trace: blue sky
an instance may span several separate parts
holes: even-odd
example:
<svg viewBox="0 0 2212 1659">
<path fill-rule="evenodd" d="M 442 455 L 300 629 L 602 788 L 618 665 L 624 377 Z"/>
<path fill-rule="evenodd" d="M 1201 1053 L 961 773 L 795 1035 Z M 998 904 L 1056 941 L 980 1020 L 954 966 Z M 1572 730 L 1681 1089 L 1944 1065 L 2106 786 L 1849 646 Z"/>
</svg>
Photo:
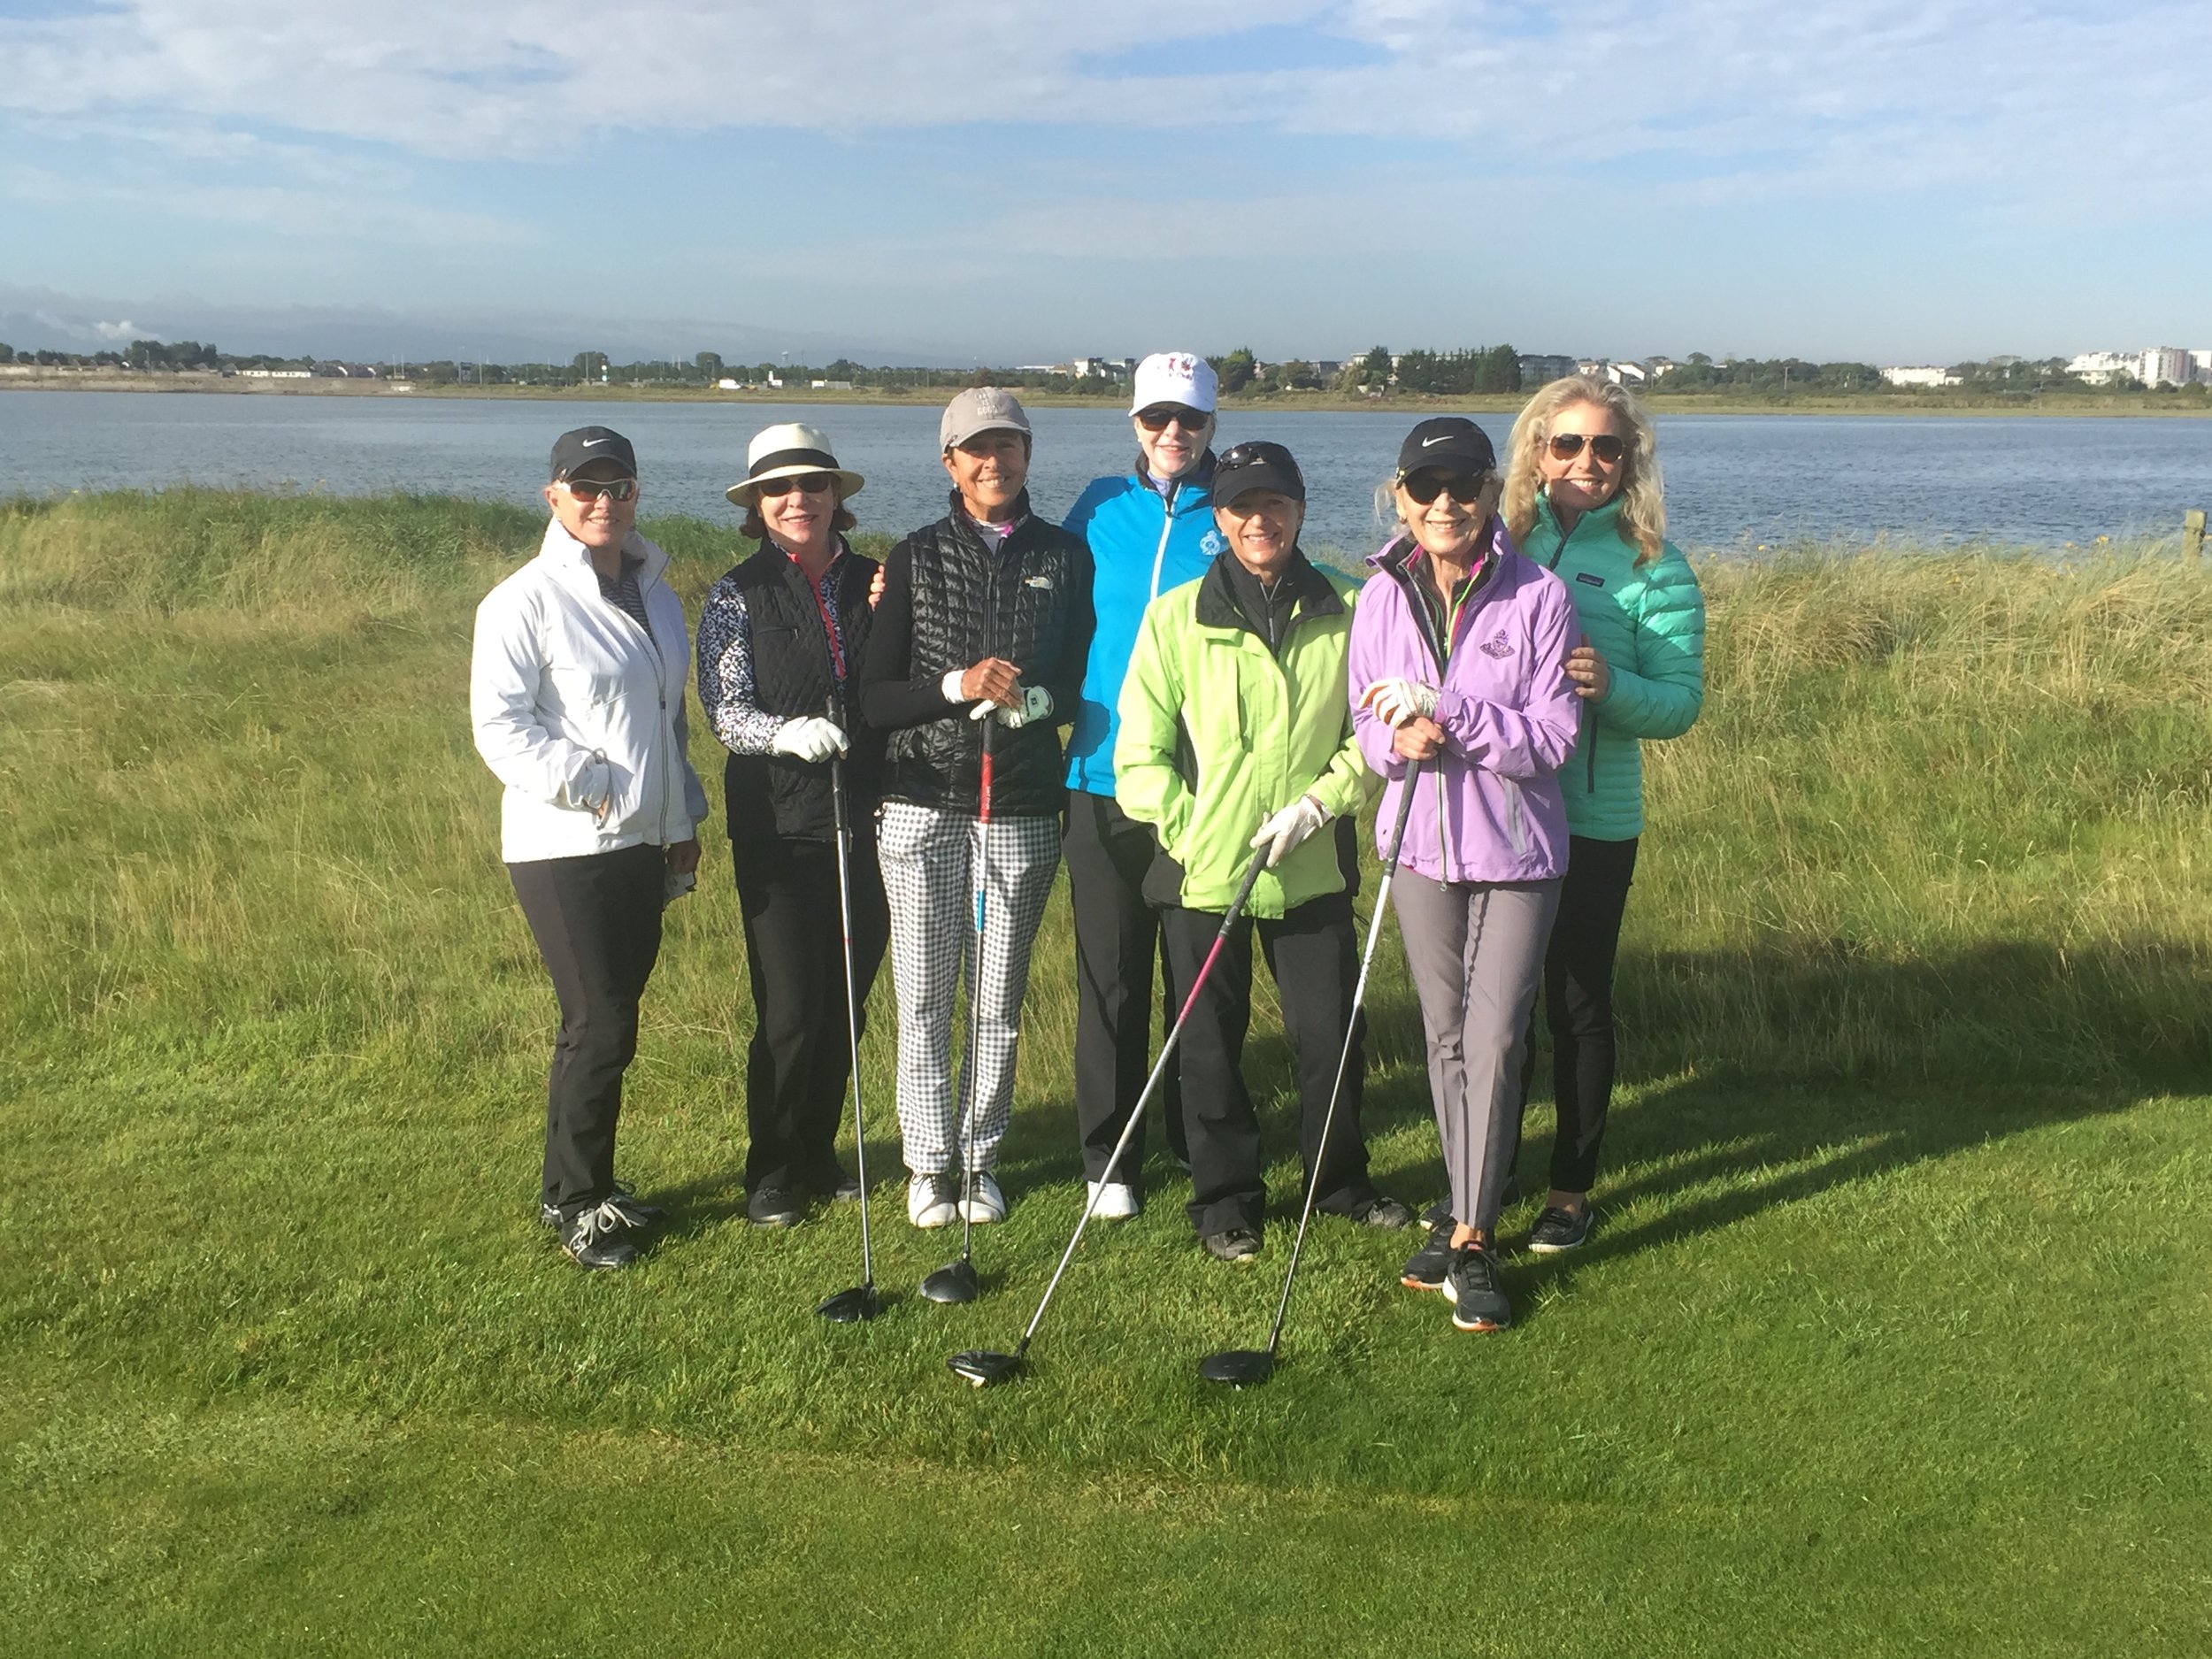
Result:
<svg viewBox="0 0 2212 1659">
<path fill-rule="evenodd" d="M 1657 0 L 1540 5 L 1443 0 L 1248 1 L 1233 12 L 1182 4 L 814 0 L 801 5 L 389 1 L 365 9 L 278 0 L 0 0 L 0 340 L 80 349 L 135 333 L 362 356 L 774 355 L 927 362 L 1025 361 L 1183 346 L 1336 357 L 1379 342 L 1632 356 L 1695 351 L 1917 361 L 2212 342 L 2212 245 L 2200 132 L 2212 93 L 2212 7 Z"/>
</svg>

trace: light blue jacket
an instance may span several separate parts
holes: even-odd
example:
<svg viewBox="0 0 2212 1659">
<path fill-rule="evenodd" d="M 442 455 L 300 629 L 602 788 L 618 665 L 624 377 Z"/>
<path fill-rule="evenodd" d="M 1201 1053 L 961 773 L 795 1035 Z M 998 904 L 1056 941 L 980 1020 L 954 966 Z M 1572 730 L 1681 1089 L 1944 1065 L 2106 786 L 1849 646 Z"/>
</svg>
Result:
<svg viewBox="0 0 2212 1659">
<path fill-rule="evenodd" d="M 1201 578 L 1226 544 L 1215 526 L 1208 487 L 1213 463 L 1210 453 L 1194 474 L 1156 490 L 1136 474 L 1101 477 L 1087 487 L 1065 521 L 1065 528 L 1087 540 L 1093 555 L 1094 627 L 1068 748 L 1067 785 L 1071 789 L 1111 797 L 1116 794 L 1114 749 L 1118 728 L 1118 703 L 1145 610 L 1159 595 Z"/>
</svg>

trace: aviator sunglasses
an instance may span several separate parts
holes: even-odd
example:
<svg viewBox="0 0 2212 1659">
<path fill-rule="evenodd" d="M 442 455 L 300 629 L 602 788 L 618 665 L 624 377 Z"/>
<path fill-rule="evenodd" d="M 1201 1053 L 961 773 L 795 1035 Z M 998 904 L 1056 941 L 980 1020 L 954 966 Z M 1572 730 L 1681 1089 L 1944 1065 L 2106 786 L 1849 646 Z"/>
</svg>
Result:
<svg viewBox="0 0 2212 1659">
<path fill-rule="evenodd" d="M 1486 480 L 1485 477 L 1469 474 L 1448 475 L 1433 469 L 1425 469 L 1409 476 L 1401 476 L 1401 487 L 1416 503 L 1425 506 L 1432 503 L 1440 494 L 1448 493 L 1453 501 L 1462 505 L 1473 505 L 1479 500 Z"/>
<path fill-rule="evenodd" d="M 805 473 L 783 475 L 762 480 L 757 488 L 761 494 L 770 495 L 781 495 L 792 490 L 811 495 L 828 491 L 833 488 L 834 480 L 830 473 L 817 472 Z"/>
<path fill-rule="evenodd" d="M 1206 425 L 1210 418 L 1206 414 L 1182 405 L 1168 404 L 1149 407 L 1137 413 L 1134 418 L 1148 432 L 1163 432 L 1171 424 L 1179 424 L 1187 432 L 1195 432 Z"/>
<path fill-rule="evenodd" d="M 1581 452 L 1586 442 L 1597 460 L 1608 465 L 1620 462 L 1625 451 L 1624 441 L 1616 434 L 1607 434 L 1586 436 L 1581 434 L 1563 433 L 1552 435 L 1548 441 L 1549 454 L 1555 459 L 1563 461 L 1571 460 Z"/>
<path fill-rule="evenodd" d="M 637 489 L 636 479 L 622 479 L 611 480 L 595 480 L 570 478 L 563 480 L 565 488 L 579 502 L 588 503 L 596 502 L 603 494 L 619 503 L 630 501 Z"/>
</svg>

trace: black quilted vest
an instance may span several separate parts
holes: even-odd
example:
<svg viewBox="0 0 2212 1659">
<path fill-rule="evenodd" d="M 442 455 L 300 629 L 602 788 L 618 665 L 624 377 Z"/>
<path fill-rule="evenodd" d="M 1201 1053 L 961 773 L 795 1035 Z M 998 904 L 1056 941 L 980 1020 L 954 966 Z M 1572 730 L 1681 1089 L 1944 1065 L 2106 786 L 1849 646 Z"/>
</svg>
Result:
<svg viewBox="0 0 2212 1659">
<path fill-rule="evenodd" d="M 764 712 L 786 717 L 823 715 L 833 693 L 839 691 L 826 624 L 806 578 L 795 563 L 772 542 L 764 541 L 760 550 L 730 574 L 746 605 L 752 648 L 756 702 Z M 725 767 L 726 819 L 733 841 L 740 845 L 779 838 L 830 841 L 835 830 L 831 767 L 781 755 L 731 755 Z M 851 821 L 856 837 L 870 835 L 879 780 L 882 737 L 860 726 L 857 669 L 872 617 L 867 597 L 877 564 L 848 552 L 832 573 L 842 626 L 847 686 L 840 696 L 852 750 L 844 764 Z"/>
<path fill-rule="evenodd" d="M 1060 677 L 1078 603 L 1073 588 L 1083 543 L 1069 532 L 1032 513 L 1001 547 L 987 548 L 954 493 L 950 515 L 905 540 L 913 562 L 910 683 L 933 684 L 947 672 L 995 656 L 1015 664 L 1025 685 Z M 977 812 L 983 724 L 970 719 L 964 705 L 947 718 L 889 733 L 884 795 L 939 809 Z M 1017 730 L 995 726 L 993 734 L 993 817 L 1053 817 L 1064 806 L 1064 758 L 1056 722 L 1071 717 L 1072 710 L 1056 710 L 1052 719 Z"/>
</svg>

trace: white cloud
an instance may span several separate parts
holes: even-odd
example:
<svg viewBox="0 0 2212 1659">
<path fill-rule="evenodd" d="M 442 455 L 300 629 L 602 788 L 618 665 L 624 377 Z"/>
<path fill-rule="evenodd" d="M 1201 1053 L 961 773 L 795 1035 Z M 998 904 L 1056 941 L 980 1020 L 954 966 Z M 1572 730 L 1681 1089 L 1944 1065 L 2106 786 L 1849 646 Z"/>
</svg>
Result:
<svg viewBox="0 0 2212 1659">
<path fill-rule="evenodd" d="M 100 338 L 110 341 L 127 341 L 145 337 L 136 324 L 127 320 L 112 321 L 96 321 L 91 324 L 92 332 Z"/>
</svg>

